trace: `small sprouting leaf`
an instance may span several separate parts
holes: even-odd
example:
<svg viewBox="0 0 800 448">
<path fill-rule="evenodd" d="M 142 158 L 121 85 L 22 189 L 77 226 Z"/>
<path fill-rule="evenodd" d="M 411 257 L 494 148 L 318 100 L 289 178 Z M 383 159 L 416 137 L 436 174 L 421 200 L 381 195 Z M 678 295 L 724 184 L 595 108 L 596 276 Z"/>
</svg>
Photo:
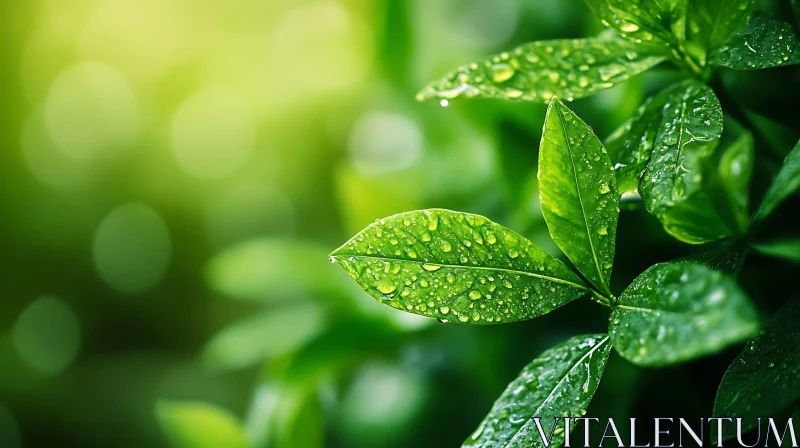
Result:
<svg viewBox="0 0 800 448">
<path fill-rule="evenodd" d="M 560 446 L 563 439 L 563 417 L 583 417 L 601 379 L 609 354 L 608 334 L 594 334 L 574 337 L 546 351 L 526 366 L 518 377 L 509 384 L 478 428 L 463 444 L 461 448 L 527 448 L 544 446 L 533 417 L 538 417 L 546 435 L 551 433 L 556 417 L 560 419 L 559 424 L 561 431 L 554 432 L 550 446 Z"/>
<path fill-rule="evenodd" d="M 461 323 L 488 324 L 524 320 L 543 315 L 587 293 L 587 289 L 576 275 L 560 261 L 550 256 L 523 237 L 481 216 L 438 209 L 402 213 L 376 221 L 332 253 L 332 259 L 339 263 L 359 284 L 365 291 L 381 302 L 398 309 L 425 316 Z"/>
<path fill-rule="evenodd" d="M 740 31 L 746 26 L 752 12 L 757 5 L 757 0 L 696 0 L 688 2 L 688 15 L 689 27 L 693 40 L 699 41 L 708 50 L 716 48 L 726 42 L 731 36 Z"/>
<path fill-rule="evenodd" d="M 241 448 L 248 448 L 250 444 L 246 437 L 240 422 L 226 410 L 206 403 L 161 401 L 156 404 L 155 413 L 160 424 L 174 448 L 216 448 L 220 447 Z"/>
<path fill-rule="evenodd" d="M 764 255 L 790 261 L 797 263 L 800 263 L 800 238 L 793 239 L 788 239 L 757 243 L 753 243 L 750 245 L 753 250 L 758 253 Z"/>
<path fill-rule="evenodd" d="M 754 15 L 750 20 L 748 27 L 743 31 L 733 36 L 729 41 L 712 52 L 710 62 L 716 65 L 738 70 L 755 70 L 795 64 L 800 63 L 800 42 L 789 24 L 783 21 L 767 19 L 760 15 Z"/>
<path fill-rule="evenodd" d="M 558 99 L 554 97 L 547 111 L 539 155 L 539 168 L 538 177 L 542 212 L 553 240 L 585 277 L 604 293 L 610 295 L 609 282 L 614 258 L 616 231 L 619 212 L 619 198 L 616 185 L 616 177 L 607 152 L 590 127 Z"/>
<path fill-rule="evenodd" d="M 780 170 L 767 191 L 760 207 L 753 218 L 753 222 L 760 222 L 772 213 L 776 207 L 800 187 L 800 140 L 796 145 L 789 153 L 786 157 Z"/>
<path fill-rule="evenodd" d="M 452 99 L 462 95 L 466 97 L 485 97 L 546 103 L 554 96 L 565 98 L 581 98 L 611 87 L 660 63 L 664 58 L 615 36 L 600 36 L 594 38 L 542 41 L 525 44 L 508 53 L 502 53 L 480 62 L 460 67 L 445 77 L 430 84 L 417 95 L 418 101 L 433 98 Z"/>
<path fill-rule="evenodd" d="M 718 165 L 718 170 L 720 181 L 729 195 L 734 215 L 733 219 L 737 220 L 739 227 L 746 227 L 749 213 L 748 206 L 748 189 L 755 158 L 753 137 L 751 133 L 744 129 L 739 129 L 739 136 L 723 150 Z"/>
<path fill-rule="evenodd" d="M 318 305 L 310 303 L 302 303 L 273 308 L 267 311 L 234 323 L 224 328 L 212 338 L 203 351 L 203 361 L 210 367 L 217 369 L 235 369 L 249 367 L 265 360 L 273 359 L 291 352 L 310 340 L 323 330 L 325 315 Z"/>
<path fill-rule="evenodd" d="M 730 344 L 751 337 L 758 329 L 757 311 L 746 295 L 740 290 L 733 280 L 726 277 L 721 273 L 694 263 L 662 263 L 653 266 L 637 277 L 622 294 L 610 317 L 609 331 L 612 344 L 621 355 L 635 364 L 656 366 L 676 363 L 715 352 Z"/>
<path fill-rule="evenodd" d="M 707 187 L 712 183 L 703 179 L 716 173 L 709 173 L 709 163 L 721 136 L 723 123 L 720 103 L 710 88 L 695 81 L 686 81 L 670 86 L 664 94 L 667 98 L 662 109 L 662 115 L 650 158 L 639 185 L 639 190 L 648 211 L 664 225 L 665 230 L 680 240 L 694 244 L 716 240 L 735 233 L 725 221 L 718 210 L 718 201 L 730 199 L 711 193 Z"/>
<path fill-rule="evenodd" d="M 614 29 L 623 36 L 635 41 L 650 42 L 658 42 L 668 45 L 685 38 L 687 0 L 585 0 L 585 2 L 601 20 L 605 25 Z"/>
<path fill-rule="evenodd" d="M 770 416 L 782 411 L 800 398 L 800 305 L 796 302 L 786 306 L 766 321 L 761 332 L 747 343 L 741 354 L 734 360 L 723 377 L 714 404 L 713 417 L 741 417 L 744 423 L 743 432 L 755 427 L 757 417 Z M 728 425 L 723 431 L 723 439 L 735 436 L 735 426 Z"/>
</svg>

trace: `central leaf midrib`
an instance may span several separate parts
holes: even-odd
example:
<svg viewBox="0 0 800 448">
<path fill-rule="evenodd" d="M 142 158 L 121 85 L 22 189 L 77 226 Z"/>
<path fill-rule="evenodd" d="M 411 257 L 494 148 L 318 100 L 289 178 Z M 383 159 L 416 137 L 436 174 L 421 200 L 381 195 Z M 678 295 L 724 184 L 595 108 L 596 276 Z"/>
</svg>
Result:
<svg viewBox="0 0 800 448">
<path fill-rule="evenodd" d="M 537 408 L 532 415 L 532 417 L 536 417 L 547 402 L 552 396 L 555 391 L 559 388 L 561 384 L 578 365 L 600 347 L 608 341 L 610 336 L 606 334 L 605 338 L 592 348 L 572 365 L 559 380 L 547 396 Z M 503 448 L 507 448 L 514 442 L 521 431 L 526 425 L 528 421 L 516 431 L 511 439 Z"/>
<path fill-rule="evenodd" d="M 609 287 L 606 283 L 598 261 L 596 252 L 592 238 L 592 234 L 589 228 L 589 224 L 586 218 L 586 214 L 582 198 L 580 185 L 571 146 L 568 138 L 562 109 L 560 105 L 556 104 L 565 144 L 569 155 L 575 181 L 578 198 L 581 209 L 581 213 L 585 226 L 589 243 L 592 253 L 593 260 L 595 264 L 601 285 L 604 289 L 604 293 L 610 293 Z"/>
<path fill-rule="evenodd" d="M 678 171 L 680 167 L 681 163 L 681 159 L 683 152 L 682 144 L 683 142 L 684 120 L 686 108 L 688 99 L 691 95 L 691 90 L 689 90 L 681 99 L 680 126 L 678 139 L 677 146 L 678 153 L 676 157 L 673 177 L 673 183 L 672 187 L 673 193 L 678 180 Z"/>
<path fill-rule="evenodd" d="M 442 268 L 488 270 L 524 275 L 551 281 L 556 283 L 560 283 L 572 286 L 581 290 L 590 291 L 588 287 L 563 279 L 521 270 L 517 270 L 499 267 L 481 266 L 455 265 L 442 263 L 387 257 L 356 254 L 335 254 L 334 258 L 352 257 L 385 261 L 390 262 L 401 262 L 408 263 L 423 264 L 442 267 Z"/>
</svg>

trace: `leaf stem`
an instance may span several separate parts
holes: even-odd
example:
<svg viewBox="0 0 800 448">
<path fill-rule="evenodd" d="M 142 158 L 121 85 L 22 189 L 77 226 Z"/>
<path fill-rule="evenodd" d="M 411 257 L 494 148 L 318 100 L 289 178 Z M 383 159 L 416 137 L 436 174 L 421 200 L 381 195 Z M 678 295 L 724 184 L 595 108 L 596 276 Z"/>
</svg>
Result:
<svg viewBox="0 0 800 448">
<path fill-rule="evenodd" d="M 613 307 L 616 301 L 612 294 L 607 296 L 599 292 L 594 289 L 590 289 L 591 295 L 592 300 L 602 305 L 609 307 Z"/>
<path fill-rule="evenodd" d="M 693 58 L 680 42 L 672 41 L 670 44 L 670 48 L 677 61 L 703 82 L 707 81 L 710 75 L 709 71 L 706 66 Z"/>
</svg>

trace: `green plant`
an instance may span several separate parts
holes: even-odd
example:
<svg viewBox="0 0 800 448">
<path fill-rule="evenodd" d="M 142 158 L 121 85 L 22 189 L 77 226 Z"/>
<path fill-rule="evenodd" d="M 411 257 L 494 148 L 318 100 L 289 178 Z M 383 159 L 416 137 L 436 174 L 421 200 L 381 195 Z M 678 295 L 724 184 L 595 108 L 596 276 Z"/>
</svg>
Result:
<svg viewBox="0 0 800 448">
<path fill-rule="evenodd" d="M 745 123 L 727 120 L 723 136 L 723 109 L 712 88 L 704 84 L 714 78 L 714 68 L 758 69 L 798 63 L 798 42 L 789 25 L 754 12 L 756 1 L 653 1 L 587 0 L 588 5 L 613 31 L 594 38 L 535 42 L 460 68 L 425 88 L 417 98 L 491 97 L 509 100 L 549 102 L 539 153 L 538 180 L 542 212 L 551 237 L 581 275 L 514 232 L 481 216 L 439 209 L 408 212 L 378 220 L 330 254 L 368 294 L 391 307 L 448 322 L 471 324 L 497 324 L 536 318 L 585 295 L 611 309 L 608 334 L 576 336 L 540 355 L 514 380 L 464 446 L 541 446 L 533 417 L 551 418 L 583 415 L 601 378 L 611 347 L 625 359 L 642 366 L 664 366 L 707 355 L 759 333 L 758 311 L 729 275 L 740 270 L 748 245 L 771 212 L 800 185 L 800 143 L 790 152 L 755 214 L 749 216 L 748 187 L 755 156 L 753 138 Z M 726 374 L 715 405 L 715 415 L 754 417 L 776 410 L 798 398 L 796 307 L 789 307 L 768 322 Z M 660 263 L 645 270 L 617 298 L 610 289 L 621 197 L 637 197 L 671 236 L 690 244 L 719 242 L 691 259 Z M 663 62 L 669 62 L 688 76 L 647 100 L 634 116 L 602 143 L 592 130 L 558 98 L 570 101 L 610 87 Z M 753 245 L 756 250 L 797 260 L 796 241 Z M 730 391 L 747 387 L 748 401 Z M 552 444 L 564 439 L 562 434 L 554 434 Z"/>
</svg>

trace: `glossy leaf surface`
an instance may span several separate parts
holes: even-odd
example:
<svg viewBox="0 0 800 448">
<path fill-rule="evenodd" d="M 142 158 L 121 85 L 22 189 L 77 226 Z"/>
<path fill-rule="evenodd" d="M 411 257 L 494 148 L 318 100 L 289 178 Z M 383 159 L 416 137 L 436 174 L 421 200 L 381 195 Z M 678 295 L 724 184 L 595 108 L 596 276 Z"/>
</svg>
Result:
<svg viewBox="0 0 800 448">
<path fill-rule="evenodd" d="M 417 96 L 418 101 L 433 98 L 452 99 L 460 96 L 469 97 L 485 97 L 546 103 L 554 96 L 571 99 L 584 97 L 614 86 L 639 73 L 660 63 L 664 58 L 646 51 L 629 42 L 614 36 L 601 36 L 594 38 L 542 41 L 525 44 L 511 51 L 498 54 L 480 62 L 460 67 L 453 72 L 425 87 Z"/>
<path fill-rule="evenodd" d="M 743 432 L 755 427 L 757 417 L 771 416 L 782 411 L 800 398 L 800 304 L 795 302 L 786 306 L 766 321 L 762 331 L 749 342 L 743 351 L 730 366 L 722 379 L 714 404 L 713 416 L 743 418 Z M 735 425 L 728 425 L 723 433 L 725 438 L 736 436 Z"/>
<path fill-rule="evenodd" d="M 795 64 L 800 63 L 800 43 L 791 26 L 785 22 L 765 18 L 759 15 L 754 15 L 751 19 L 747 29 L 735 35 L 726 43 L 714 51 L 710 58 L 710 62 L 716 65 L 738 70 L 755 70 Z"/>
<path fill-rule="evenodd" d="M 702 43 L 706 49 L 713 49 L 723 44 L 732 36 L 746 27 L 753 11 L 757 4 L 757 0 L 693 0 L 688 3 L 688 14 L 689 28 L 694 38 Z"/>
<path fill-rule="evenodd" d="M 757 222 L 762 220 L 768 216 L 788 197 L 800 188 L 800 140 L 786 157 L 783 164 L 768 190 L 753 220 Z"/>
<path fill-rule="evenodd" d="M 478 428 L 463 444 L 463 448 L 527 448 L 544 446 L 532 417 L 539 417 L 546 434 L 552 429 L 556 417 L 561 417 L 560 426 L 563 431 L 563 417 L 579 417 L 584 415 L 602 376 L 610 350 L 607 334 L 594 334 L 574 337 L 546 351 L 524 368 L 520 375 L 509 384 Z M 551 446 L 559 446 L 564 437 L 562 432 L 553 436 Z"/>
<path fill-rule="evenodd" d="M 734 282 L 721 273 L 693 263 L 662 263 L 653 266 L 637 277 L 622 294 L 610 317 L 609 332 L 612 344 L 621 355 L 635 364 L 652 366 L 673 364 L 715 352 L 730 344 L 751 337 L 758 329 L 758 317 L 756 308 Z"/>
<path fill-rule="evenodd" d="M 705 177 L 717 174 L 709 172 L 711 158 L 722 134 L 722 110 L 719 102 L 710 88 L 694 81 L 687 81 L 671 86 L 664 94 L 668 98 L 663 106 L 661 120 L 651 156 L 640 183 L 639 191 L 649 212 L 663 224 L 666 231 L 682 241 L 695 244 L 716 240 L 734 233 L 720 215 L 718 202 L 729 198 L 713 194 L 709 187 L 713 182 Z"/>
<path fill-rule="evenodd" d="M 638 189 L 640 180 L 647 166 L 657 136 L 662 126 L 662 116 L 664 107 L 675 89 L 669 88 L 657 95 L 648 99 L 629 120 L 612 133 L 605 141 L 605 145 L 615 166 L 618 188 L 621 193 L 632 192 Z"/>
<path fill-rule="evenodd" d="M 717 270 L 726 274 L 737 274 L 743 266 L 747 255 L 747 245 L 742 241 L 736 240 L 732 241 L 726 240 L 722 240 L 705 245 L 696 252 L 677 261 L 701 264 L 713 270 Z"/>
<path fill-rule="evenodd" d="M 481 216 L 438 209 L 402 213 L 376 221 L 335 251 L 332 256 L 359 284 L 368 293 L 381 302 L 395 308 L 421 315 L 456 322 L 480 324 L 502 323 L 533 318 L 547 313 L 587 293 L 587 289 L 576 275 L 560 261 L 548 255 L 525 238 Z"/>
<path fill-rule="evenodd" d="M 687 0 L 585 0 L 585 2 L 602 21 L 606 25 L 614 29 L 622 35 L 636 41 L 670 44 L 685 39 L 685 31 Z"/>
<path fill-rule="evenodd" d="M 555 97 L 548 108 L 540 149 L 538 178 L 542 212 L 553 240 L 584 276 L 603 292 L 610 295 L 609 282 L 613 264 L 619 208 L 619 196 L 617 192 L 615 173 L 606 150 L 590 128 L 559 100 Z"/>
</svg>

